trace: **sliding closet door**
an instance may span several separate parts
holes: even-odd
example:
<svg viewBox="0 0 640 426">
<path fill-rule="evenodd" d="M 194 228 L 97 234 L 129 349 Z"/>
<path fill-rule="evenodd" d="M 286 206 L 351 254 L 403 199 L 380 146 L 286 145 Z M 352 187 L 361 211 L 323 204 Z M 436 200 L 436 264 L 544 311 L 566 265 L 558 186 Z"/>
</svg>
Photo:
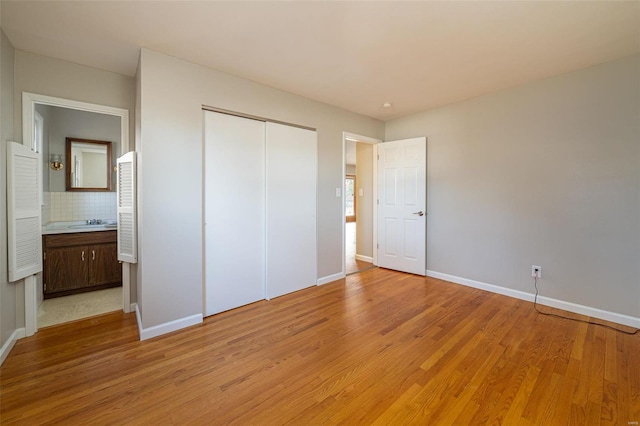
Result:
<svg viewBox="0 0 640 426">
<path fill-rule="evenodd" d="M 267 263 L 267 298 L 272 298 L 308 287 L 316 284 L 317 247 L 316 243 L 317 185 L 317 150 L 316 132 L 289 126 L 271 123 L 267 123 Z"/>
<path fill-rule="evenodd" d="M 257 301 L 265 298 L 265 122 L 205 111 L 204 165 L 205 247 L 205 315 L 210 315 Z"/>
</svg>

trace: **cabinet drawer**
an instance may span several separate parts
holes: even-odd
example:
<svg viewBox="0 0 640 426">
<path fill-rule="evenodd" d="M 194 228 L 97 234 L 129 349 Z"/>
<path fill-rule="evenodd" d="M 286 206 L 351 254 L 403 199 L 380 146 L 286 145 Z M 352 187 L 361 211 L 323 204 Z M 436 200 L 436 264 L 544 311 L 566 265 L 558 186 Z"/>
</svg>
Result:
<svg viewBox="0 0 640 426">
<path fill-rule="evenodd" d="M 117 242 L 117 230 L 109 231 L 86 232 L 76 233 L 55 234 L 43 235 L 43 245 L 45 249 L 48 248 L 63 247 L 94 244 L 113 243 Z"/>
</svg>

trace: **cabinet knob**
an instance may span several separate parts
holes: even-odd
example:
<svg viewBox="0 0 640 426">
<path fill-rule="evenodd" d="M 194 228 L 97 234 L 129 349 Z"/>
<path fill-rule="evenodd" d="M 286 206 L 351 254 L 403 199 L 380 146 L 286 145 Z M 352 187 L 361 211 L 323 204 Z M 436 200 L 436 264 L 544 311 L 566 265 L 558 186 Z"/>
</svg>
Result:
<svg viewBox="0 0 640 426">
<path fill-rule="evenodd" d="M 81 254 L 82 261 L 85 261 L 85 254 L 84 249 Z"/>
<path fill-rule="evenodd" d="M 95 250 L 92 250 L 92 260 L 95 260 Z"/>
</svg>

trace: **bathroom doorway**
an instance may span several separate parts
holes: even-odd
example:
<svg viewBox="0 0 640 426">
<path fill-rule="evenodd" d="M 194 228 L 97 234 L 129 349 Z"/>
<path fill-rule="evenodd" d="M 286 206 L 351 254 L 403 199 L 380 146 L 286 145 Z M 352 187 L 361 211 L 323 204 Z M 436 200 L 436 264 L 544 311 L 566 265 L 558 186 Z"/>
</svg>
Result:
<svg viewBox="0 0 640 426">
<path fill-rule="evenodd" d="M 130 265 L 126 263 L 118 264 L 112 252 L 117 246 L 114 237 L 105 238 L 106 233 L 115 234 L 117 228 L 116 217 L 115 177 L 111 176 L 113 184 L 110 190 L 76 189 L 73 193 L 66 188 L 65 171 L 67 138 L 78 138 L 111 142 L 112 156 L 105 159 L 107 173 L 115 175 L 115 159 L 129 150 L 129 127 L 128 110 L 24 92 L 23 97 L 23 142 L 35 149 L 41 154 L 43 162 L 41 188 L 43 236 L 54 234 L 64 226 L 68 228 L 58 235 L 78 235 L 91 232 L 101 233 L 94 229 L 68 229 L 83 226 L 87 220 L 93 220 L 96 224 L 104 224 L 107 228 L 97 244 L 79 248 L 83 261 L 94 261 L 101 266 L 88 270 L 90 289 L 65 288 L 45 289 L 44 272 L 25 278 L 25 335 L 34 335 L 38 328 L 118 310 L 131 311 Z M 118 272 L 118 279 L 105 278 L 102 259 L 108 259 L 113 265 L 112 270 Z M 65 247 L 54 254 L 57 260 L 62 260 L 64 251 L 72 251 L 73 247 Z M 57 264 L 63 271 L 69 261 L 61 261 Z M 92 158 L 97 158 L 97 153 L 91 152 Z M 43 254 L 47 254 L 47 249 L 43 247 Z M 68 281 L 65 274 L 62 282 Z"/>
</svg>

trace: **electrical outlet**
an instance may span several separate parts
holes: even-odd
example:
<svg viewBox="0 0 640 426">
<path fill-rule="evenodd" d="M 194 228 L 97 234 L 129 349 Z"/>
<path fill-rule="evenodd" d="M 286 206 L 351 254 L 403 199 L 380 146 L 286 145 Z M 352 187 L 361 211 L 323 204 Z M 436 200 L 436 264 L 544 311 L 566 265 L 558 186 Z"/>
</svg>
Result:
<svg viewBox="0 0 640 426">
<path fill-rule="evenodd" d="M 541 267 L 536 265 L 532 265 L 531 270 L 531 275 L 534 279 L 535 278 L 541 279 L 542 275 L 542 271 Z"/>
</svg>

